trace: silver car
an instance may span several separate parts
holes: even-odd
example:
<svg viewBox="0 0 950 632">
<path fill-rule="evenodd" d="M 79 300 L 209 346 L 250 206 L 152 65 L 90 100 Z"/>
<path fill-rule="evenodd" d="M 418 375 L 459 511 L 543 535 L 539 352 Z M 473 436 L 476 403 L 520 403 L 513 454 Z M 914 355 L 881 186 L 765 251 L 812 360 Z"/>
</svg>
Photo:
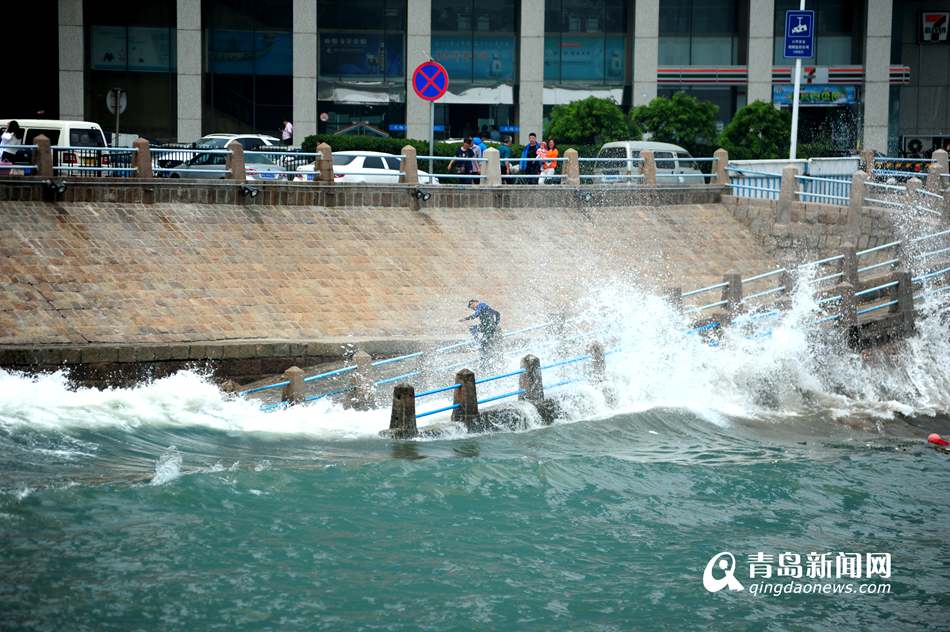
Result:
<svg viewBox="0 0 950 632">
<path fill-rule="evenodd" d="M 224 150 L 231 138 L 205 138 L 196 144 L 196 155 L 176 167 L 169 177 L 178 178 L 223 179 L 229 177 L 226 164 L 226 153 L 200 153 L 200 150 Z M 275 181 L 280 179 L 282 169 L 266 155 L 253 152 L 244 152 L 246 179 L 250 181 Z"/>
</svg>

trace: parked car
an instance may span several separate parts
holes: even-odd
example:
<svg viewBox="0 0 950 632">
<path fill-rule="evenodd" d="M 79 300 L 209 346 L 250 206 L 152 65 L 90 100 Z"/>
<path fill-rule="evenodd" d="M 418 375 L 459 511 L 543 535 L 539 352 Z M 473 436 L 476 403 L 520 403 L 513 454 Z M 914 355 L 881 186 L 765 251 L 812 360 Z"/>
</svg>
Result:
<svg viewBox="0 0 950 632">
<path fill-rule="evenodd" d="M 27 145 L 34 145 L 37 136 L 44 135 L 49 139 L 53 155 L 53 164 L 56 175 L 109 176 L 121 174 L 112 172 L 110 167 L 124 167 L 132 165 L 131 152 L 125 153 L 106 152 L 97 150 L 108 146 L 102 129 L 97 123 L 84 121 L 40 119 L 0 119 L 0 132 L 4 131 L 11 120 L 16 120 L 23 134 L 20 144 Z M 22 154 L 16 162 L 32 163 L 32 150 L 21 150 Z M 73 170 L 68 167 L 86 167 L 86 170 Z"/>
<path fill-rule="evenodd" d="M 639 172 L 638 159 L 642 150 L 653 150 L 656 166 L 658 183 L 699 184 L 705 180 L 697 177 L 684 177 L 684 174 L 697 175 L 703 173 L 687 150 L 679 146 L 667 143 L 643 141 L 618 141 L 604 144 L 597 156 L 599 160 L 594 163 L 594 174 L 604 176 L 602 180 L 606 182 L 637 182 L 631 177 Z"/>
<path fill-rule="evenodd" d="M 176 172 L 159 172 L 159 175 L 175 178 L 223 179 L 228 177 L 226 161 L 227 155 L 223 153 L 200 153 L 192 152 L 193 157 L 175 166 Z M 280 179 L 282 169 L 265 154 L 247 151 L 244 155 L 246 180 L 267 180 L 271 181 Z M 195 145 L 195 149 L 219 150 L 224 149 L 233 138 L 215 135 L 215 137 L 205 137 Z M 153 163 L 160 163 L 160 160 L 153 160 Z"/>
<path fill-rule="evenodd" d="M 162 169 L 169 169 L 178 168 L 196 158 L 199 154 L 193 149 L 223 149 L 233 140 L 241 144 L 246 151 L 266 151 L 272 149 L 276 152 L 291 154 L 279 139 L 272 136 L 253 134 L 235 134 L 217 133 L 206 135 L 190 145 L 157 146 L 153 152 L 153 166 Z M 162 177 L 173 177 L 175 172 L 156 171 L 155 175 Z M 284 161 L 275 161 L 272 154 L 266 157 L 276 164 L 282 164 Z M 284 170 L 289 170 L 290 166 L 285 166 Z"/>
<path fill-rule="evenodd" d="M 342 151 L 333 153 L 333 168 L 335 181 L 342 183 L 384 183 L 393 184 L 399 182 L 401 156 L 379 152 L 365 151 Z M 293 178 L 297 181 L 314 181 L 315 164 L 311 163 L 297 168 L 299 175 Z M 423 184 L 439 184 L 438 178 L 422 170 L 418 170 L 419 182 Z"/>
</svg>

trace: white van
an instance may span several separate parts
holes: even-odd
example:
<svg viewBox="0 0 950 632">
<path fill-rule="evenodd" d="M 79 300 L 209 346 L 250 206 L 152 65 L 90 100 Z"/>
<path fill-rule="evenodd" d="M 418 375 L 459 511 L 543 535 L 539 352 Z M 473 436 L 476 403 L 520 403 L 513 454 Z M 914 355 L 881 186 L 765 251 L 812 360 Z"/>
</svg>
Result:
<svg viewBox="0 0 950 632">
<path fill-rule="evenodd" d="M 73 174 L 67 170 L 58 169 L 55 175 L 114 175 L 109 171 L 102 170 L 111 166 L 126 166 L 113 164 L 109 153 L 94 150 L 107 147 L 105 136 L 101 128 L 97 123 L 82 121 L 38 119 L 15 119 L 0 119 L 0 132 L 4 132 L 10 121 L 15 120 L 20 126 L 22 134 L 20 145 L 33 145 L 37 136 L 43 135 L 49 138 L 53 153 L 53 168 L 75 166 L 96 168 L 95 172 L 85 171 Z M 65 150 L 56 150 L 62 148 L 68 147 L 77 149 Z M 131 153 L 127 157 L 131 163 Z"/>
<path fill-rule="evenodd" d="M 658 184 L 702 184 L 706 179 L 697 177 L 684 177 L 684 174 L 698 174 L 702 173 L 697 164 L 687 150 L 679 146 L 667 143 L 644 141 L 618 141 L 604 144 L 598 154 L 598 161 L 594 163 L 594 174 L 604 176 L 601 180 L 607 182 L 637 182 L 638 180 L 631 177 L 639 173 L 638 159 L 642 150 L 652 150 L 656 164 Z"/>
</svg>

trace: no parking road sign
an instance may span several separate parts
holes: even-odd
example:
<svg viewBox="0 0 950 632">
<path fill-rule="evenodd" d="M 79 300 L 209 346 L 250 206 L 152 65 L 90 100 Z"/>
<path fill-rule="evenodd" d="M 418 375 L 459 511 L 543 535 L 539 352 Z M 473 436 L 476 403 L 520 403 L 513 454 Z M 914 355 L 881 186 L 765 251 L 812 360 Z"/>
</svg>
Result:
<svg viewBox="0 0 950 632">
<path fill-rule="evenodd" d="M 449 77 L 445 68 L 437 62 L 433 61 L 429 61 L 421 64 L 416 68 L 413 74 L 412 84 L 415 92 L 421 99 L 428 101 L 433 102 L 441 98 L 447 90 L 449 82 Z"/>
</svg>

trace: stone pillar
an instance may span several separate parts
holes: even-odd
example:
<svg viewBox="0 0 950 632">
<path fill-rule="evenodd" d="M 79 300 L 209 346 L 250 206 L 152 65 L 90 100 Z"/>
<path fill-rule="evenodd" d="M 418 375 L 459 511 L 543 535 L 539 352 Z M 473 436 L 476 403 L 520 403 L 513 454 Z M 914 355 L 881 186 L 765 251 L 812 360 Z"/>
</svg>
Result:
<svg viewBox="0 0 950 632">
<path fill-rule="evenodd" d="M 668 287 L 665 292 L 668 303 L 676 310 L 680 310 L 682 307 L 682 287 Z"/>
<path fill-rule="evenodd" d="M 923 182 L 917 177 L 912 177 L 907 181 L 905 185 L 908 199 L 912 203 L 916 201 L 917 191 L 923 186 Z"/>
<path fill-rule="evenodd" d="M 915 321 L 913 291 L 913 283 L 911 273 L 902 270 L 896 272 L 895 277 L 898 282 L 896 290 L 896 296 L 898 301 L 897 310 L 899 321 L 899 330 L 902 335 L 907 336 L 912 335 L 915 330 Z"/>
<path fill-rule="evenodd" d="M 856 299 L 854 295 L 855 289 L 851 283 L 843 282 L 835 285 L 835 293 L 841 297 L 838 305 L 840 318 L 838 320 L 839 325 L 845 328 L 849 328 L 857 325 L 857 318 Z"/>
<path fill-rule="evenodd" d="M 941 188 L 941 165 L 936 162 L 931 162 L 928 167 L 925 183 L 926 190 L 932 192 L 938 192 Z"/>
<path fill-rule="evenodd" d="M 282 381 L 288 381 L 289 383 L 283 387 L 281 397 L 282 401 L 294 404 L 304 401 L 306 385 L 304 381 L 304 372 L 300 367 L 292 366 L 282 373 Z"/>
<path fill-rule="evenodd" d="M 580 175 L 579 156 L 577 150 L 573 148 L 568 148 L 563 155 L 566 160 L 562 172 L 564 176 L 562 182 L 568 186 L 576 187 L 580 186 Z"/>
<path fill-rule="evenodd" d="M 226 157 L 226 166 L 230 173 L 229 179 L 243 183 L 246 181 L 244 151 L 244 147 L 235 140 L 231 140 L 226 147 L 230 152 Z"/>
<path fill-rule="evenodd" d="M 292 42 L 293 62 L 293 112 L 291 118 L 294 128 L 294 145 L 299 146 L 306 137 L 317 133 L 317 21 L 316 0 L 293 0 L 293 38 Z"/>
<path fill-rule="evenodd" d="M 859 287 L 858 260 L 855 247 L 853 243 L 842 244 L 842 256 L 840 270 L 843 276 L 839 280 L 849 284 L 855 288 Z"/>
<path fill-rule="evenodd" d="M 501 177 L 500 154 L 498 150 L 493 147 L 489 147 L 482 156 L 488 161 L 482 164 L 482 176 L 481 183 L 489 186 L 501 186 L 502 182 Z"/>
<path fill-rule="evenodd" d="M 410 184 L 419 184 L 417 158 L 417 152 L 416 148 L 410 145 L 405 145 L 401 152 L 400 172 L 402 173 L 399 178 L 399 183 Z"/>
<path fill-rule="evenodd" d="M 774 1 L 753 1 L 749 3 L 748 54 L 748 102 L 759 101 L 772 103 L 772 76 L 774 17 Z"/>
<path fill-rule="evenodd" d="M 715 177 L 714 182 L 718 185 L 725 186 L 729 184 L 729 178 L 727 168 L 729 161 L 729 156 L 727 150 L 720 148 L 713 153 L 716 160 L 714 164 L 714 171 Z"/>
<path fill-rule="evenodd" d="M 721 300 L 728 302 L 723 308 L 732 315 L 739 313 L 742 309 L 743 291 L 742 275 L 736 270 L 732 269 L 724 275 L 723 280 L 727 284 L 722 290 Z"/>
<path fill-rule="evenodd" d="M 430 122 L 430 103 L 421 99 L 415 94 L 412 84 L 412 73 L 418 65 L 431 59 L 431 0 L 407 0 L 406 66 L 406 112 L 407 138 L 428 141 Z M 430 155 L 434 155 L 432 148 L 428 148 Z"/>
<path fill-rule="evenodd" d="M 649 104 L 657 95 L 658 46 L 659 16 L 659 0 L 637 0 L 634 7 L 635 19 L 632 66 L 633 70 L 633 88 L 632 101 L 634 106 Z"/>
<path fill-rule="evenodd" d="M 84 64 L 85 63 L 83 21 L 83 0 L 58 0 L 58 41 L 59 118 L 65 120 L 84 120 Z M 38 45 L 48 46 L 53 43 L 48 41 L 42 44 L 40 38 Z M 16 28 L 29 28 L 29 25 L 21 24 Z M 28 86 L 20 86 L 21 89 L 28 89 Z M 21 59 L 18 63 L 29 63 Z"/>
<path fill-rule="evenodd" d="M 783 294 L 786 296 L 790 296 L 795 293 L 797 284 L 797 277 L 795 273 L 795 269 L 788 269 L 786 268 L 780 276 L 780 282 L 782 287 L 784 287 Z"/>
<path fill-rule="evenodd" d="M 352 389 L 348 398 L 350 406 L 357 410 L 368 410 L 374 408 L 376 403 L 375 369 L 372 364 L 372 357 L 366 352 L 360 349 L 353 357 L 353 362 L 356 367 L 350 374 L 349 382 Z"/>
<path fill-rule="evenodd" d="M 849 205 L 847 221 L 847 233 L 850 239 L 858 240 L 860 227 L 860 221 L 862 214 L 866 192 L 866 183 L 868 176 L 865 172 L 860 171 L 856 171 L 852 177 L 849 200 Z"/>
<path fill-rule="evenodd" d="M 943 192 L 943 197 L 944 201 L 943 208 L 943 221 L 950 223 L 950 187 L 947 187 Z"/>
<path fill-rule="evenodd" d="M 867 0 L 867 8 L 864 69 L 865 73 L 864 88 L 863 147 L 888 152 L 888 129 L 889 123 L 891 40 L 893 0 Z"/>
<path fill-rule="evenodd" d="M 319 172 L 316 179 L 319 182 L 326 184 L 333 184 L 334 180 L 332 157 L 332 148 L 326 143 L 321 143 L 317 148 L 317 152 L 321 154 L 316 163 L 316 168 Z"/>
<path fill-rule="evenodd" d="M 936 149 L 933 153 L 932 157 L 934 161 L 940 167 L 940 173 L 945 174 L 950 173 L 948 162 L 948 152 L 943 149 Z"/>
<path fill-rule="evenodd" d="M 588 350 L 588 354 L 591 358 L 588 367 L 588 373 L 590 381 L 596 384 L 604 382 L 606 377 L 606 363 L 604 350 L 602 344 L 595 342 L 589 345 Z"/>
<path fill-rule="evenodd" d="M 193 0 L 177 0 L 176 62 L 177 66 L 177 138 L 179 142 L 193 142 L 202 136 L 202 34 L 201 3 Z"/>
<path fill-rule="evenodd" d="M 390 426 L 388 435 L 393 438 L 401 439 L 412 438 L 417 436 L 414 387 L 404 382 L 394 386 Z"/>
<path fill-rule="evenodd" d="M 790 223 L 792 214 L 792 206 L 795 202 L 797 185 L 796 177 L 798 174 L 798 169 L 792 165 L 784 166 L 782 171 L 781 190 L 778 202 L 778 210 L 776 223 L 782 224 L 786 224 Z"/>
<path fill-rule="evenodd" d="M 657 187 L 657 173 L 653 150 L 642 150 L 640 153 L 641 162 L 639 167 L 642 177 L 641 182 L 644 186 Z"/>
<path fill-rule="evenodd" d="M 518 139 L 521 145 L 527 144 L 529 133 L 536 132 L 543 139 L 543 75 L 545 20 L 545 2 L 541 0 L 526 0 L 521 2 L 521 31 L 519 37 L 519 62 L 517 91 L 517 104 L 519 132 Z"/>
<path fill-rule="evenodd" d="M 137 150 L 135 156 L 136 178 L 151 179 L 153 176 L 153 171 L 149 140 L 142 138 L 138 138 L 133 143 L 133 147 Z"/>
<path fill-rule="evenodd" d="M 51 178 L 54 176 L 52 156 L 51 145 L 49 138 L 41 134 L 35 137 L 34 142 L 36 149 L 34 155 L 34 163 L 37 168 L 36 175 L 42 177 Z"/>
<path fill-rule="evenodd" d="M 523 357 L 521 361 L 521 367 L 525 372 L 519 376 L 519 389 L 525 392 L 519 395 L 519 400 L 525 400 L 535 404 L 543 402 L 544 398 L 542 376 L 539 359 L 535 356 L 530 354 Z"/>
<path fill-rule="evenodd" d="M 874 148 L 865 148 L 860 151 L 861 161 L 864 165 L 864 170 L 869 176 L 873 176 L 874 170 Z"/>
<path fill-rule="evenodd" d="M 455 383 L 461 386 L 454 391 L 453 404 L 460 406 L 454 409 L 451 416 L 452 421 L 464 423 L 469 431 L 475 430 L 479 414 L 477 400 L 477 392 L 474 373 L 468 369 L 462 369 L 456 373 Z"/>
</svg>

